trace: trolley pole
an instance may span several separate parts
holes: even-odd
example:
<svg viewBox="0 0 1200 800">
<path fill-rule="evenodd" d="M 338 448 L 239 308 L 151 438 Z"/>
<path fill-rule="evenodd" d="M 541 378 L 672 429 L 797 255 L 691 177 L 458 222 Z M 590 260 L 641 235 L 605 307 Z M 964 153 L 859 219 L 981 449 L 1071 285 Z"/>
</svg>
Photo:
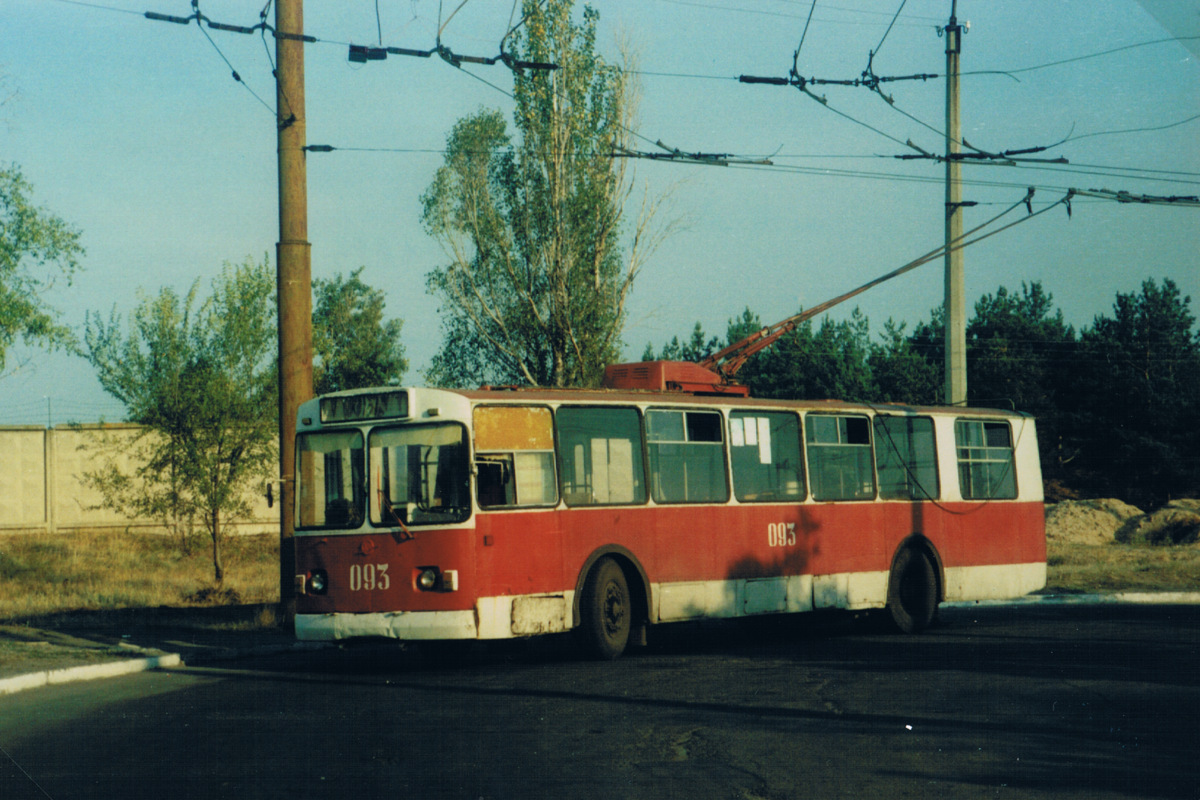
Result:
<svg viewBox="0 0 1200 800">
<path fill-rule="evenodd" d="M 945 286 L 944 309 L 945 333 L 945 403 L 953 405 L 965 405 L 967 401 L 966 334 L 963 249 L 950 250 L 951 244 L 961 238 L 963 230 L 963 213 L 961 183 L 961 161 L 956 157 L 961 151 L 959 79 L 962 28 L 956 18 L 956 0 L 953 0 L 950 20 L 945 28 L 947 68 L 946 131 L 945 239 L 947 250 L 945 257 Z"/>
<path fill-rule="evenodd" d="M 279 239 L 277 246 L 277 286 L 280 469 L 280 625 L 291 625 L 295 615 L 295 550 L 294 543 L 295 475 L 294 441 L 298 406 L 312 396 L 312 353 L 311 244 L 307 241 L 306 140 L 303 30 L 303 0 L 275 0 L 278 149 Z"/>
</svg>

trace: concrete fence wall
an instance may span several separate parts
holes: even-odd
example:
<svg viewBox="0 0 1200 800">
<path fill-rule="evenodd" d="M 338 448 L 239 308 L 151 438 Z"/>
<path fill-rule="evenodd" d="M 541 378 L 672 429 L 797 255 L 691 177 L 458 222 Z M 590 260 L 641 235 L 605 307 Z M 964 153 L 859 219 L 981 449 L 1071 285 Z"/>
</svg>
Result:
<svg viewBox="0 0 1200 800">
<path fill-rule="evenodd" d="M 138 426 L 122 424 L 45 428 L 32 426 L 0 427 L 0 532 L 61 532 L 108 527 L 162 529 L 160 520 L 127 518 L 101 506 L 101 494 L 83 481 L 85 473 L 98 471 L 113 458 L 126 474 L 133 473 L 134 448 L 122 446 L 126 442 L 131 444 L 139 431 Z M 251 498 L 252 520 L 237 520 L 226 532 L 249 533 L 278 532 L 280 509 L 268 507 L 265 498 L 256 492 Z"/>
</svg>

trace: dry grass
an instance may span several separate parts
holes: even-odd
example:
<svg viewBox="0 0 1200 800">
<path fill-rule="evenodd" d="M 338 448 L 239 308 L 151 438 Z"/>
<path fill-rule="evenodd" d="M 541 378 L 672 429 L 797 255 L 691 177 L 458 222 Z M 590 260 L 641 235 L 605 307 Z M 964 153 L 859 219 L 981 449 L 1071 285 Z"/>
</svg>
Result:
<svg viewBox="0 0 1200 800">
<path fill-rule="evenodd" d="M 236 536 L 223 541 L 223 554 L 226 576 L 223 586 L 215 590 L 209 540 L 194 538 L 185 552 L 179 540 L 159 534 L 103 530 L 63 534 L 12 534 L 0 536 L 0 620 L 23 619 L 66 611 L 158 607 L 199 607 L 238 604 L 271 603 L 278 601 L 278 537 L 268 535 Z"/>
<path fill-rule="evenodd" d="M 210 551 L 204 538 L 194 539 L 185 553 L 177 540 L 158 534 L 106 530 L 66 534 L 0 534 L 0 620 L 20 620 L 66 612 L 159 607 L 194 608 L 275 603 L 278 599 L 278 541 L 274 535 L 237 536 L 224 541 L 226 581 L 218 590 L 213 585 Z M 1200 546 L 1162 546 L 1127 544 L 1085 545 L 1051 540 L 1048 544 L 1048 592 L 1193 591 L 1200 589 Z M 231 626 L 270 627 L 274 619 L 232 620 Z M 270 616 L 270 609 L 258 611 L 260 617 Z"/>
<path fill-rule="evenodd" d="M 1047 592 L 1056 592 L 1169 591 L 1200 591 L 1200 547 L 1116 543 L 1099 545 L 1073 544 L 1051 540 L 1048 544 L 1048 571 Z"/>
</svg>

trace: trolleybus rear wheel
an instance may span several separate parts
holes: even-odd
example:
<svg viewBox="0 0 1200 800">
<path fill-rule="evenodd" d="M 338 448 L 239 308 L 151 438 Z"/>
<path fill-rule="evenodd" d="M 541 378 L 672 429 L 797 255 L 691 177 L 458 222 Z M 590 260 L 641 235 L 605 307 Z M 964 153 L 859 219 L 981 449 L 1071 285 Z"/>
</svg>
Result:
<svg viewBox="0 0 1200 800">
<path fill-rule="evenodd" d="M 906 548 L 899 553 L 892 568 L 889 583 L 887 607 L 892 624 L 903 633 L 916 633 L 926 628 L 932 621 L 937 608 L 937 584 L 933 566 L 928 557 L 914 548 Z"/>
<path fill-rule="evenodd" d="M 599 560 L 590 573 L 584 585 L 580 608 L 581 618 L 580 640 L 585 650 L 592 656 L 602 659 L 612 659 L 618 657 L 625 649 L 631 632 L 632 612 L 631 599 L 627 581 L 623 569 L 611 558 L 606 557 Z"/>
</svg>

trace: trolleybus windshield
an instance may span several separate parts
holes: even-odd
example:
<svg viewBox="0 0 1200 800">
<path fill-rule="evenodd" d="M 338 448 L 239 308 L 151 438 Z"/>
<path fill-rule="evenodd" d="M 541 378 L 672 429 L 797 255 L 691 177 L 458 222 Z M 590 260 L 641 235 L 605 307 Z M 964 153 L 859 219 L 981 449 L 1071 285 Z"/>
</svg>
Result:
<svg viewBox="0 0 1200 800">
<path fill-rule="evenodd" d="M 369 435 L 369 449 L 371 498 L 371 523 L 377 525 L 458 523 L 470 515 L 466 431 L 459 423 L 375 427 Z"/>
</svg>

